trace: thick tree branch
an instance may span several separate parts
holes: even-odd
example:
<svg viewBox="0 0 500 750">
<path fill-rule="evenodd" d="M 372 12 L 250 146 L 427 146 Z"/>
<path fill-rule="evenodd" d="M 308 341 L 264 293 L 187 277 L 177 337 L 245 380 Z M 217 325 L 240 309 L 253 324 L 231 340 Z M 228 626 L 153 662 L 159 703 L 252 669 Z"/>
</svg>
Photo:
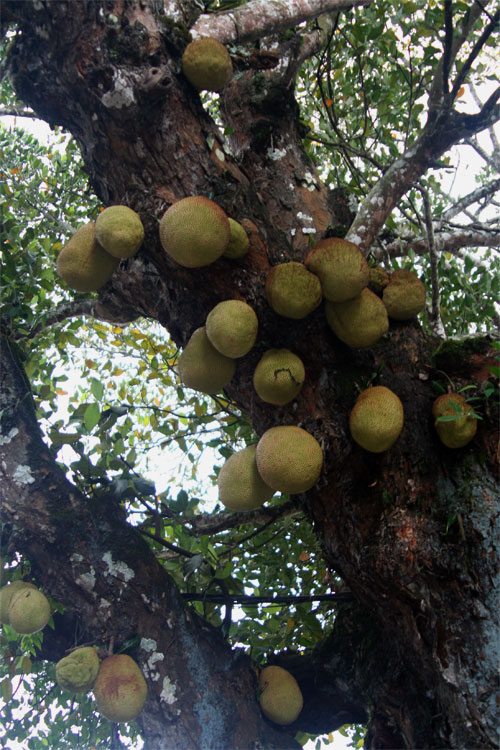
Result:
<svg viewBox="0 0 500 750">
<path fill-rule="evenodd" d="M 441 220 L 449 220 L 461 213 L 463 210 L 476 203 L 492 196 L 498 191 L 500 190 L 500 178 L 497 179 L 478 188 L 457 201 L 441 215 Z"/>
<path fill-rule="evenodd" d="M 500 229 L 486 230 L 456 230 L 450 231 L 445 228 L 434 232 L 436 252 L 447 252 L 458 254 L 462 248 L 476 248 L 481 247 L 500 248 Z M 416 236 L 405 236 L 384 246 L 384 252 L 390 257 L 404 257 L 411 248 L 417 255 L 423 255 L 429 252 L 427 239 Z"/>
<path fill-rule="evenodd" d="M 329 12 L 348 9 L 353 7 L 370 5 L 373 0 L 293 0 L 272 0 L 251 0 L 245 5 L 230 12 L 215 15 L 209 14 L 201 15 L 191 29 L 192 38 L 211 36 L 224 43 L 255 39 L 285 30 L 302 22 Z"/>
</svg>

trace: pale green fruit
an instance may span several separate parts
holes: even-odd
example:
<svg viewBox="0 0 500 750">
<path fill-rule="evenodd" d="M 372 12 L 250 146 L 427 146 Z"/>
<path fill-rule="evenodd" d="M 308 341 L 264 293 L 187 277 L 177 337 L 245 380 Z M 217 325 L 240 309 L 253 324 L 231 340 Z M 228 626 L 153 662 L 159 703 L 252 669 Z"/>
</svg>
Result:
<svg viewBox="0 0 500 750">
<path fill-rule="evenodd" d="M 210 37 L 206 37 L 191 42 L 184 51 L 182 58 L 182 69 L 185 76 L 196 89 L 219 92 L 231 78 L 233 72 L 231 59 L 225 46 L 215 39 Z"/>
<path fill-rule="evenodd" d="M 322 298 L 321 284 L 319 278 L 314 274 L 308 271 L 304 264 L 292 261 L 274 266 L 267 275 L 265 289 L 268 302 L 272 309 L 279 315 L 293 319 L 302 319 L 317 308 Z"/>
<path fill-rule="evenodd" d="M 316 484 L 322 469 L 323 457 L 321 446 L 315 438 L 305 430 L 297 426 L 277 426 L 266 431 L 259 440 L 256 453 L 257 468 L 264 481 L 274 490 L 293 494 L 307 491 Z"/>
<path fill-rule="evenodd" d="M 381 294 L 384 288 L 388 285 L 389 281 L 389 275 L 385 269 L 380 266 L 375 267 L 370 267 L 370 273 L 369 282 L 368 286 L 370 290 L 377 294 Z"/>
<path fill-rule="evenodd" d="M 11 600 L 14 594 L 24 587 L 36 589 L 34 585 L 28 582 L 21 580 L 16 580 L 11 583 L 6 585 L 0 589 L 0 623 L 8 623 L 9 619 L 8 612 Z"/>
<path fill-rule="evenodd" d="M 91 647 L 82 647 L 74 651 L 67 656 L 61 659 L 56 665 L 56 678 L 59 685 L 70 692 L 77 693 L 86 692 L 91 689 L 96 679 L 99 669 L 100 661 L 95 649 Z"/>
<path fill-rule="evenodd" d="M 247 354 L 253 346 L 256 340 L 258 325 L 258 318 L 253 308 L 244 301 L 236 300 L 226 300 L 216 305 L 209 313 L 206 320 L 206 333 L 213 346 L 222 354 L 231 358 L 238 358 Z"/>
<path fill-rule="evenodd" d="M 249 238 L 243 226 L 231 218 L 229 218 L 230 230 L 230 239 L 227 247 L 223 254 L 226 257 L 232 259 L 238 259 L 244 256 L 248 252 L 249 246 Z"/>
<path fill-rule="evenodd" d="M 124 654 L 116 654 L 106 658 L 101 662 L 97 676 L 93 686 L 93 691 L 99 713 L 112 722 L 126 722 L 135 719 L 141 711 L 147 698 L 147 686 L 143 675 L 137 663 L 130 657 Z"/>
<path fill-rule="evenodd" d="M 8 612 L 9 624 L 18 634 L 33 634 L 43 629 L 50 619 L 51 611 L 50 604 L 46 596 L 35 588 L 21 587 L 12 597 Z"/>
<path fill-rule="evenodd" d="M 414 273 L 408 270 L 401 269 L 393 272 L 390 277 L 388 285 L 383 289 L 383 302 L 386 307 L 389 317 L 396 320 L 407 320 L 412 318 L 424 309 L 426 300 L 426 293 L 424 284 L 418 278 Z"/>
<path fill-rule="evenodd" d="M 326 302 L 325 311 L 328 324 L 338 338 L 352 348 L 361 348 L 373 346 L 387 331 L 389 326 L 387 312 L 382 300 L 366 287 L 357 298 L 340 303 Z"/>
<path fill-rule="evenodd" d="M 292 674 L 283 668 L 272 665 L 264 668 L 259 675 L 260 703 L 261 710 L 268 719 L 280 725 L 287 725 L 292 723 L 298 718 L 303 706 L 303 697 L 298 684 Z"/>
<path fill-rule="evenodd" d="M 178 360 L 178 374 L 183 384 L 189 388 L 209 394 L 215 394 L 222 390 L 230 381 L 235 373 L 236 361 L 221 354 L 210 342 L 206 333 L 205 327 L 201 327 L 194 332 Z"/>
<path fill-rule="evenodd" d="M 116 205 L 104 209 L 97 218 L 95 225 L 95 236 L 100 245 L 111 255 L 117 258 L 128 258 L 136 253 L 144 239 L 144 227 L 138 214 L 128 206 Z"/>
<path fill-rule="evenodd" d="M 252 445 L 230 456 L 220 470 L 217 481 L 219 492 L 219 500 L 227 509 L 235 511 L 247 511 L 255 509 L 261 506 L 275 494 L 273 489 L 266 484 L 258 472 L 256 461 L 256 446 Z"/>
<path fill-rule="evenodd" d="M 395 442 L 399 436 L 403 427 L 404 419 L 403 406 L 398 396 L 391 390 L 383 386 L 375 386 L 361 392 L 350 414 L 349 423 L 351 434 L 356 443 L 368 451 L 378 453 L 388 450 Z"/>
<path fill-rule="evenodd" d="M 191 196 L 178 201 L 168 208 L 160 222 L 160 238 L 162 246 L 169 256 L 182 266 L 190 268 L 207 266 L 217 260 L 226 251 L 230 237 L 230 224 L 225 212 L 214 202 L 202 196 Z"/>
<path fill-rule="evenodd" d="M 94 222 L 89 222 L 78 229 L 64 246 L 57 257 L 57 272 L 63 281 L 74 290 L 82 292 L 96 291 L 108 281 L 119 263 L 119 259 L 112 256 L 99 244 L 95 237 L 95 226 Z"/>
<path fill-rule="evenodd" d="M 434 402 L 433 407 L 433 415 L 435 419 L 435 428 L 441 441 L 448 447 L 454 449 L 463 447 L 473 439 L 477 430 L 477 418 L 470 414 L 473 410 L 471 406 L 467 403 L 465 397 L 460 394 L 452 393 L 440 395 Z M 448 421 L 439 421 L 439 417 L 454 417 Z"/>
<path fill-rule="evenodd" d="M 369 268 L 365 257 L 356 245 L 342 238 L 334 237 L 319 241 L 308 253 L 305 260 L 306 267 L 320 278 L 323 296 L 330 301 L 338 303 L 357 297 L 367 285 L 369 280 Z"/>
<path fill-rule="evenodd" d="M 302 361 L 298 356 L 287 349 L 272 349 L 265 352 L 256 367 L 253 377 L 253 384 L 257 393 L 262 400 L 273 405 L 284 405 L 296 398 L 303 385 L 305 377 L 305 370 Z"/>
</svg>

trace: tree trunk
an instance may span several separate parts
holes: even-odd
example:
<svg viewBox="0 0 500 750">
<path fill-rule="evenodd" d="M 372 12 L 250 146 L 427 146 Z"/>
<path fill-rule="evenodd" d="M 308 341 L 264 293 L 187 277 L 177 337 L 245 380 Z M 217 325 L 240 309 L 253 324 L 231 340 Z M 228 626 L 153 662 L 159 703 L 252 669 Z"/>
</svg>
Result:
<svg viewBox="0 0 500 750">
<path fill-rule="evenodd" d="M 139 534 L 128 525 L 114 501 L 96 504 L 81 496 L 58 469 L 40 438 L 23 373 L 7 341 L 2 354 L 4 416 L 2 455 L 7 476 L 15 476 L 15 466 L 27 467 L 27 484 L 3 478 L 3 516 L 16 526 L 15 541 L 33 563 L 36 576 L 67 608 L 46 648 L 50 657 L 59 658 L 78 621 L 83 640 L 140 637 L 138 656 L 149 682 L 150 696 L 140 719 L 148 748 L 175 747 L 205 748 L 295 747 L 294 731 L 328 732 L 349 721 L 369 721 L 368 748 L 498 748 L 499 579 L 496 421 L 486 408 L 474 443 L 454 452 L 439 443 L 432 422 L 433 382 L 444 370 L 459 387 L 487 379 L 490 353 L 487 342 L 457 344 L 439 349 L 415 324 L 391 324 L 390 334 L 372 350 L 350 350 L 332 336 L 321 309 L 299 322 L 278 318 L 267 305 L 263 288 L 268 267 L 285 260 L 303 260 L 314 227 L 316 240 L 352 219 L 337 192 L 326 189 L 303 151 L 292 83 L 286 70 L 247 71 L 234 78 L 221 97 L 221 116 L 235 131 L 227 145 L 179 69 L 187 28 L 162 16 L 160 2 L 14 2 L 20 30 L 9 63 L 18 95 L 48 122 L 66 127 L 78 141 L 94 187 L 103 204 L 126 203 L 141 215 L 147 236 L 138 256 L 123 262 L 99 295 L 100 309 L 112 318 L 141 315 L 158 320 L 182 346 L 218 300 L 243 297 L 259 314 L 259 343 L 240 363 L 227 392 L 250 417 L 257 433 L 277 424 L 299 424 L 322 443 L 326 463 L 318 486 L 300 498 L 323 546 L 326 564 L 343 578 L 356 600 L 340 606 L 331 635 L 311 654 L 300 659 L 285 653 L 278 661 L 295 672 L 307 698 L 303 714 L 289 730 L 277 729 L 261 718 L 255 698 L 255 677 L 250 662 L 189 610 Z M 194 194 L 210 195 L 230 216 L 245 224 L 251 240 L 250 254 L 240 261 L 221 260 L 203 269 L 182 269 L 166 256 L 158 240 L 158 220 L 173 201 Z M 398 443 L 387 453 L 372 455 L 353 444 L 348 430 L 348 414 L 358 393 L 378 371 L 380 383 L 397 392 L 405 408 L 405 426 Z M 261 403 L 252 389 L 252 372 L 265 347 L 291 347 L 306 363 L 307 379 L 294 411 Z M 294 40 L 284 42 L 281 51 L 293 68 Z M 188 23 L 196 19 L 195 3 L 184 2 Z"/>
</svg>

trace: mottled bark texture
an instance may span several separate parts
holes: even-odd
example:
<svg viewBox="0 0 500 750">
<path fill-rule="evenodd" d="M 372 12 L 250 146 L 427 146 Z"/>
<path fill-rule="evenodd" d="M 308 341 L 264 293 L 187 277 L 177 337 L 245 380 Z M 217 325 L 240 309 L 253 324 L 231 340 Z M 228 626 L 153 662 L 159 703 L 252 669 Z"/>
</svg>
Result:
<svg viewBox="0 0 500 750">
<path fill-rule="evenodd" d="M 67 609 L 58 620 L 53 655 L 72 640 L 76 621 L 82 640 L 144 638 L 137 655 L 147 675 L 151 695 L 141 718 L 148 748 L 182 747 L 211 748 L 294 747 L 294 730 L 329 731 L 345 722 L 370 720 L 367 745 L 374 748 L 497 748 L 497 688 L 499 595 L 496 418 L 485 405 L 476 440 L 463 450 L 449 451 L 438 442 L 431 419 L 432 379 L 452 378 L 458 387 L 487 380 L 491 353 L 486 343 L 455 345 L 438 352 L 415 323 L 394 324 L 380 345 L 364 351 L 347 349 L 329 331 L 321 308 L 301 322 L 277 318 L 265 302 L 264 283 L 268 267 L 285 260 L 303 260 L 314 227 L 316 240 L 347 222 L 345 206 L 322 184 L 302 148 L 293 88 L 293 38 L 281 47 L 285 63 L 267 72 L 243 72 L 234 77 L 221 98 L 221 116 L 235 131 L 226 144 L 180 71 L 180 57 L 187 40 L 187 28 L 172 23 L 159 2 L 45 2 L 7 3 L 17 15 L 20 30 L 10 61 L 13 82 L 20 97 L 42 117 L 71 131 L 78 141 L 95 190 L 105 205 L 123 202 L 138 211 L 146 228 L 146 241 L 136 258 L 125 261 L 99 296 L 99 313 L 112 318 L 141 315 L 160 321 L 182 346 L 215 303 L 225 298 L 245 298 L 258 312 L 260 330 L 258 345 L 240 363 L 228 391 L 252 421 L 257 433 L 275 424 L 299 424 L 319 439 L 325 452 L 325 467 L 317 487 L 299 499 L 322 543 L 327 566 L 342 576 L 356 600 L 342 606 L 329 636 L 310 656 L 280 655 L 280 660 L 296 674 L 306 693 L 305 711 L 290 730 L 275 729 L 260 717 L 254 698 L 255 679 L 250 663 L 184 607 L 170 581 L 111 499 L 84 499 L 55 466 L 37 431 L 27 383 L 8 343 L 4 347 L 4 441 L 3 516 L 17 527 L 12 541 L 32 560 L 37 578 Z M 248 256 L 239 261 L 220 260 L 205 269 L 180 268 L 164 254 L 158 239 L 158 220 L 173 201 L 192 194 L 209 195 L 248 229 L 252 245 Z M 352 443 L 347 418 L 357 394 L 378 371 L 378 381 L 397 392 L 405 408 L 405 426 L 399 442 L 385 454 L 370 455 Z M 306 363 L 307 381 L 294 407 L 273 408 L 259 401 L 252 388 L 252 370 L 266 347 L 291 347 Z M 195 3 L 182 2 L 183 19 L 196 20 Z M 16 483 L 15 466 L 25 466 Z"/>
</svg>

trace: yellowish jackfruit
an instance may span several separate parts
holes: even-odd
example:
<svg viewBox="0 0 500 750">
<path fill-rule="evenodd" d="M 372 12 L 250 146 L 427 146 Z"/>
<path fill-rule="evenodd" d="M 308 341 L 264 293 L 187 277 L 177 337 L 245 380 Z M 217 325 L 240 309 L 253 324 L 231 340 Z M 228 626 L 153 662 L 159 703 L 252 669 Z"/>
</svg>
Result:
<svg viewBox="0 0 500 750">
<path fill-rule="evenodd" d="M 226 257 L 232 259 L 238 259 L 244 256 L 248 252 L 249 246 L 249 238 L 243 226 L 231 218 L 229 218 L 230 230 L 230 239 L 227 247 L 223 254 Z"/>
<path fill-rule="evenodd" d="M 465 397 L 460 394 L 454 393 L 440 395 L 434 402 L 433 407 L 433 415 L 435 419 L 435 428 L 441 441 L 449 448 L 461 448 L 468 444 L 475 436 L 477 429 L 477 419 L 473 414 L 473 409 L 466 401 Z M 446 417 L 444 421 L 439 420 L 440 417 Z"/>
<path fill-rule="evenodd" d="M 112 256 L 99 244 L 95 237 L 95 226 L 94 222 L 89 222 L 78 229 L 64 246 L 57 257 L 57 270 L 60 277 L 68 286 L 77 291 L 84 292 L 96 291 L 108 281 L 119 263 L 119 259 Z"/>
<path fill-rule="evenodd" d="M 389 275 L 385 269 L 380 266 L 375 267 L 370 267 L 370 273 L 369 282 L 368 286 L 370 290 L 377 294 L 381 294 L 384 288 L 388 285 L 389 281 Z"/>
<path fill-rule="evenodd" d="M 382 298 L 387 310 L 389 317 L 396 320 L 407 320 L 415 316 L 425 307 L 426 297 L 425 286 L 414 273 L 408 270 L 401 269 L 393 272 L 389 278 L 389 282 L 384 289 Z"/>
<path fill-rule="evenodd" d="M 194 332 L 178 360 L 178 374 L 183 384 L 189 388 L 209 394 L 215 394 L 222 390 L 230 381 L 235 373 L 236 361 L 223 355 L 213 347 L 207 336 L 205 327 L 201 327 Z"/>
<path fill-rule="evenodd" d="M 353 243 L 338 237 L 332 237 L 320 241 L 312 247 L 306 257 L 305 262 L 307 268 L 318 276 L 321 282 L 322 293 L 325 298 L 333 302 L 342 302 L 357 297 L 367 285 L 369 280 L 369 268 L 365 257 L 358 247 Z"/>
<path fill-rule="evenodd" d="M 95 236 L 100 245 L 111 255 L 117 258 L 128 258 L 136 253 L 144 239 L 144 227 L 138 214 L 132 209 L 123 205 L 114 205 L 102 210 L 95 223 Z"/>
<path fill-rule="evenodd" d="M 190 268 L 207 266 L 217 260 L 226 251 L 230 237 L 230 226 L 228 218 L 223 210 L 216 203 L 202 196 L 191 196 L 180 200 L 168 208 L 160 222 L 160 238 L 162 246 L 169 256 L 182 266 Z"/>
<path fill-rule="evenodd" d="M 387 311 L 381 299 L 366 287 L 356 299 L 340 303 L 334 303 L 327 301 L 325 307 L 326 318 L 329 325 L 338 338 L 352 348 L 361 348 L 373 346 L 387 331 L 389 326 Z"/>
<path fill-rule="evenodd" d="M 303 385 L 305 377 L 305 370 L 302 360 L 295 354 L 287 349 L 272 349 L 265 352 L 256 367 L 253 377 L 253 385 L 258 395 L 263 401 L 276 405 L 284 405 L 296 398 Z"/>
<path fill-rule="evenodd" d="M 206 37 L 191 42 L 184 51 L 182 58 L 182 69 L 185 76 L 196 89 L 218 92 L 225 86 L 232 76 L 233 71 L 231 59 L 225 46 L 215 39 L 210 37 Z"/>
<path fill-rule="evenodd" d="M 260 507 L 275 494 L 275 491 L 266 484 L 258 472 L 256 461 L 256 445 L 252 445 L 231 455 L 220 470 L 217 481 L 220 501 L 227 509 L 235 511 L 249 511 Z"/>
<path fill-rule="evenodd" d="M 350 414 L 349 423 L 351 434 L 356 443 L 368 451 L 375 453 L 386 451 L 393 445 L 399 436 L 403 427 L 404 419 L 403 406 L 398 396 L 391 390 L 383 386 L 375 386 L 361 392 Z"/>
<path fill-rule="evenodd" d="M 43 629 L 50 619 L 51 611 L 50 604 L 46 596 L 41 592 L 35 588 L 23 586 L 14 594 L 11 599 L 8 611 L 8 620 L 11 627 L 19 634 L 33 634 Z"/>
<path fill-rule="evenodd" d="M 67 656 L 58 661 L 56 665 L 56 679 L 59 685 L 70 692 L 77 693 L 86 692 L 91 689 L 96 679 L 99 670 L 100 662 L 97 652 L 93 647 L 82 647 L 73 651 Z"/>
<path fill-rule="evenodd" d="M 28 582 L 21 580 L 16 580 L 9 584 L 7 584 L 0 589 L 0 623 L 9 623 L 9 618 L 8 613 L 11 600 L 14 594 L 22 588 L 25 587 L 36 589 L 34 585 Z"/>
<path fill-rule="evenodd" d="M 273 665 L 264 668 L 259 675 L 260 705 L 263 714 L 272 721 L 280 725 L 289 725 L 297 719 L 303 707 L 303 697 L 297 682 L 291 673 L 281 667 Z"/>
<path fill-rule="evenodd" d="M 209 313 L 206 320 L 206 333 L 213 346 L 222 354 L 231 358 L 238 358 L 247 354 L 254 345 L 256 339 L 258 327 L 258 318 L 252 307 L 242 300 L 225 300 L 216 305 Z"/>
<path fill-rule="evenodd" d="M 258 443 L 256 453 L 257 468 L 264 481 L 274 490 L 293 494 L 307 491 L 316 484 L 322 468 L 323 458 L 321 446 L 315 438 L 305 430 L 297 426 L 278 426 L 269 429 L 263 434 Z"/>
<path fill-rule="evenodd" d="M 106 658 L 101 662 L 97 676 L 93 686 L 93 691 L 99 713 L 112 722 L 126 722 L 135 719 L 141 711 L 147 698 L 147 685 L 143 675 L 138 665 L 132 658 L 125 654 L 116 654 Z"/>
<path fill-rule="evenodd" d="M 302 319 L 318 307 L 322 298 L 321 284 L 319 278 L 314 274 L 308 271 L 304 264 L 292 261 L 276 265 L 269 272 L 266 279 L 266 294 L 269 305 L 279 315 L 293 319 Z"/>
</svg>

